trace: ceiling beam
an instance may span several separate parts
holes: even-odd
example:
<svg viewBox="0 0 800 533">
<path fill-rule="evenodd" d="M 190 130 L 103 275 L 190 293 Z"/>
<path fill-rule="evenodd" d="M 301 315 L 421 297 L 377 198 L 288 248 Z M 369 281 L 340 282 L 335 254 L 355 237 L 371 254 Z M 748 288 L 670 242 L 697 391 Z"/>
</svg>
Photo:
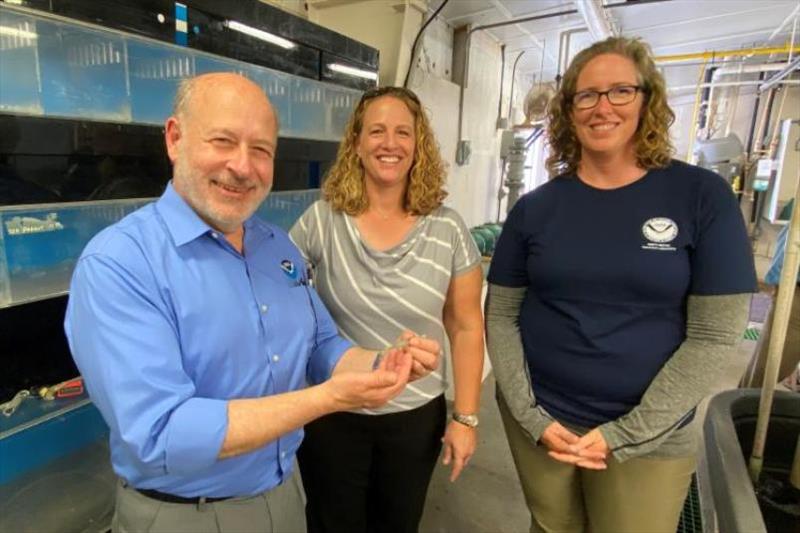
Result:
<svg viewBox="0 0 800 533">
<path fill-rule="evenodd" d="M 704 38 L 690 41 L 686 41 L 679 43 L 671 43 L 660 46 L 653 46 L 653 51 L 680 48 L 690 46 L 705 45 L 706 43 L 710 43 L 732 39 L 738 39 L 748 37 L 766 36 L 771 30 L 771 27 L 742 33 L 730 34 L 719 36 Z M 758 39 L 753 39 L 753 41 L 758 41 Z M 706 47 L 707 51 L 710 47 Z"/>
<path fill-rule="evenodd" d="M 767 10 L 772 10 L 776 8 L 774 4 L 745 10 L 721 14 L 711 15 L 703 17 L 686 19 L 672 22 L 647 26 L 635 27 L 625 27 L 624 30 L 626 33 L 631 32 L 641 32 L 691 24 L 699 22 L 705 22 L 734 16 L 739 17 L 750 14 Z"/>
<path fill-rule="evenodd" d="M 456 26 L 460 25 L 455 21 L 460 21 L 464 19 L 482 16 L 493 12 L 496 10 L 492 7 L 491 7 L 453 16 L 454 17 L 445 18 L 445 21 L 452 26 Z"/>
<path fill-rule="evenodd" d="M 792 19 L 797 17 L 800 10 L 800 4 L 798 4 L 792 12 L 774 31 L 769 37 L 766 42 L 768 42 L 774 39 Z"/>
</svg>

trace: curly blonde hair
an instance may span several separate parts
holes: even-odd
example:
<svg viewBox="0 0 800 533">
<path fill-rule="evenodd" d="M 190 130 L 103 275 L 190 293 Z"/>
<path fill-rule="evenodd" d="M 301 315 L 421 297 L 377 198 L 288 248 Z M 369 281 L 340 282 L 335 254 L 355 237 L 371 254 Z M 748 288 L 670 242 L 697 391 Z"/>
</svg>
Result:
<svg viewBox="0 0 800 533">
<path fill-rule="evenodd" d="M 546 161 L 546 166 L 551 175 L 571 174 L 576 172 L 581 156 L 581 145 L 576 135 L 572 117 L 573 99 L 579 74 L 589 61 L 602 54 L 616 54 L 631 60 L 636 68 L 641 89 L 645 99 L 634 140 L 637 164 L 643 169 L 664 168 L 670 163 L 674 150 L 668 131 L 676 116 L 668 104 L 666 84 L 662 75 L 656 66 L 649 46 L 638 38 L 612 37 L 596 43 L 576 55 L 566 71 L 559 88 L 548 108 L 548 140 L 551 154 Z"/>
<path fill-rule="evenodd" d="M 335 161 L 328 173 L 322 187 L 322 196 L 336 210 L 355 216 L 364 212 L 370 206 L 366 192 L 364 170 L 356 151 L 358 141 L 363 125 L 363 119 L 367 106 L 375 99 L 386 96 L 392 97 L 402 101 L 413 115 L 415 124 L 415 157 L 409 172 L 409 178 L 404 199 L 404 210 L 416 215 L 427 215 L 440 206 L 447 194 L 444 188 L 446 172 L 431 126 L 418 98 L 413 92 L 401 87 L 381 87 L 364 92 L 349 121 Z"/>
</svg>

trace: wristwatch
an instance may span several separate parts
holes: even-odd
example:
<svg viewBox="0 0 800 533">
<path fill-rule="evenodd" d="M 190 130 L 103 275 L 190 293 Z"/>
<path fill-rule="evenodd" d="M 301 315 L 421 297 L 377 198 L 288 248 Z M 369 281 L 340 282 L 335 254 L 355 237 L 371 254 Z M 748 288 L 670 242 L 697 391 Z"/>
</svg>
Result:
<svg viewBox="0 0 800 533">
<path fill-rule="evenodd" d="M 457 422 L 472 428 L 478 427 L 479 423 L 479 417 L 475 414 L 463 414 L 456 412 L 452 412 L 452 419 Z"/>
</svg>

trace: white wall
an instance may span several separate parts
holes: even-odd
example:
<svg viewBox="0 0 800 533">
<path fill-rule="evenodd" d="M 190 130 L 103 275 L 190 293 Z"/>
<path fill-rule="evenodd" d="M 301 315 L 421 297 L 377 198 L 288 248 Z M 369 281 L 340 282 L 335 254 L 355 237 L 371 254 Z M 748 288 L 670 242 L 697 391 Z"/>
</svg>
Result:
<svg viewBox="0 0 800 533">
<path fill-rule="evenodd" d="M 501 58 L 500 45 L 482 31 L 473 34 L 470 52 L 468 84 L 464 94 L 462 138 L 470 141 L 471 153 L 468 164 L 461 166 L 456 164 L 455 155 L 458 138 L 457 133 L 460 86 L 450 80 L 450 68 L 453 46 L 452 29 L 438 19 L 430 25 L 424 37 L 419 56 L 422 60 L 415 63 L 408 86 L 419 95 L 428 112 L 445 160 L 449 166 L 448 183 L 449 196 L 446 203 L 458 211 L 470 226 L 496 220 L 497 198 L 500 179 L 500 160 L 499 155 L 500 133 L 496 128 L 500 90 Z M 513 124 L 523 121 L 521 103 L 531 84 L 518 77 L 514 88 Z M 507 114 L 512 63 L 507 56 L 502 108 L 503 117 Z"/>
<path fill-rule="evenodd" d="M 306 0 L 259 0 L 262 2 L 278 8 L 300 17 L 307 18 Z"/>
<path fill-rule="evenodd" d="M 421 2 L 414 0 L 351 0 L 340 2 L 325 0 L 308 1 L 308 20 L 378 49 L 380 54 L 379 84 L 384 85 L 400 85 L 407 69 L 411 44 L 422 23 L 423 17 Z"/>
</svg>

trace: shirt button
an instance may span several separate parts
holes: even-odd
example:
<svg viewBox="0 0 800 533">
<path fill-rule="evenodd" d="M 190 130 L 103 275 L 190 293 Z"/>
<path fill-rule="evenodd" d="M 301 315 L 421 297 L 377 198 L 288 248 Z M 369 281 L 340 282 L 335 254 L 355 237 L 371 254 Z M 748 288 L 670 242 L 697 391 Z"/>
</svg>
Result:
<svg viewBox="0 0 800 533">
<path fill-rule="evenodd" d="M 219 234 L 215 232 L 213 232 L 212 231 L 211 236 L 216 239 L 219 237 Z"/>
<path fill-rule="evenodd" d="M 274 362 L 278 362 L 280 360 L 280 356 L 276 354 L 272 356 L 273 363 Z"/>
<path fill-rule="evenodd" d="M 260 305 L 260 307 L 261 313 L 266 313 L 268 310 L 268 305 L 264 304 Z"/>
<path fill-rule="evenodd" d="M 283 460 L 286 456 L 286 452 L 281 452 L 280 455 Z"/>
</svg>

